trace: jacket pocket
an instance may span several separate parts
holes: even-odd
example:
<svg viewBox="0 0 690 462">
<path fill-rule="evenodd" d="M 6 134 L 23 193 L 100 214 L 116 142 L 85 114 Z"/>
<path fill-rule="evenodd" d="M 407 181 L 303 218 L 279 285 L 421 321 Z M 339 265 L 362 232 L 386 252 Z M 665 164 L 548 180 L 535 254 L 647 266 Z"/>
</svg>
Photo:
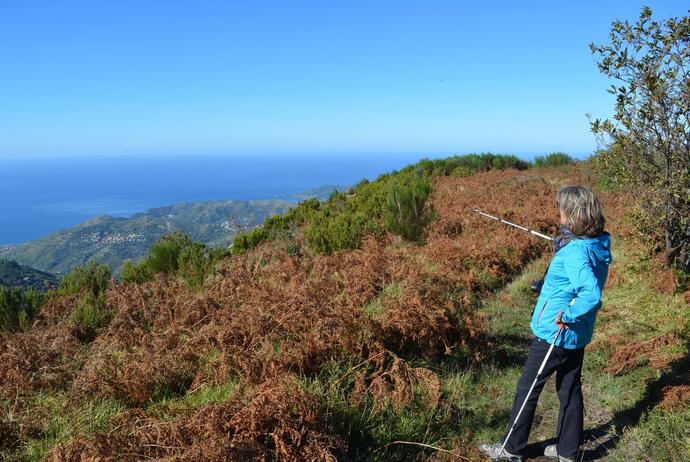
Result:
<svg viewBox="0 0 690 462">
<path fill-rule="evenodd" d="M 542 307 L 538 316 L 538 320 L 537 325 L 540 325 L 540 322 L 549 300 L 548 298 L 544 303 Z"/>
</svg>

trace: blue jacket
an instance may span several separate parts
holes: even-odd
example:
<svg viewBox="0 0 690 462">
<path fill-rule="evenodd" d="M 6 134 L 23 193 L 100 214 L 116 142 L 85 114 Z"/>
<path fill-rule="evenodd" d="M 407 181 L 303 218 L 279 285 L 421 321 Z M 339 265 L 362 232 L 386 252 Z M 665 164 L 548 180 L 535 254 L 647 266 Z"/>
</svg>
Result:
<svg viewBox="0 0 690 462">
<path fill-rule="evenodd" d="M 536 336 L 548 342 L 552 341 L 558 329 L 555 319 L 559 312 L 563 311 L 563 320 L 570 329 L 564 329 L 555 345 L 569 350 L 583 347 L 591 341 L 597 311 L 601 306 L 601 295 L 608 273 L 608 267 L 612 260 L 610 249 L 611 235 L 605 232 L 598 237 L 572 240 L 556 252 L 549 266 L 541 291 L 531 318 L 531 328 Z"/>
</svg>

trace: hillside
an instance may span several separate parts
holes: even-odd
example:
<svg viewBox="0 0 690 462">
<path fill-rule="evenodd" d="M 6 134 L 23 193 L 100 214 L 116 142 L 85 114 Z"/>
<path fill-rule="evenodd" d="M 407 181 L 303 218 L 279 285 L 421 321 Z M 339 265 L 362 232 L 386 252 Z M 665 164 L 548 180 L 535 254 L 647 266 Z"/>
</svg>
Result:
<svg viewBox="0 0 690 462">
<path fill-rule="evenodd" d="M 325 185 L 293 194 L 286 194 L 283 199 L 240 201 L 225 200 L 185 203 L 151 209 L 128 218 L 119 218 L 108 216 L 99 216 L 73 227 L 52 234 L 38 240 L 18 245 L 0 247 L 0 258 L 10 259 L 46 272 L 65 273 L 76 266 L 82 265 L 93 259 L 109 266 L 117 274 L 125 260 L 137 261 L 143 257 L 154 242 L 163 234 L 174 231 L 181 231 L 193 238 L 211 247 L 226 247 L 230 245 L 237 232 L 254 228 L 270 216 L 283 213 L 298 200 L 310 199 L 326 200 L 333 191 L 348 190 L 346 186 Z"/>
<path fill-rule="evenodd" d="M 25 266 L 20 265 L 14 261 L 0 259 L 0 286 L 23 288 L 32 288 L 38 290 L 45 290 L 57 287 L 58 281 L 54 275 Z"/>
<path fill-rule="evenodd" d="M 152 244 L 164 233 L 180 230 L 197 240 L 216 247 L 229 246 L 238 229 L 235 224 L 248 229 L 261 224 L 266 217 L 285 212 L 293 203 L 282 200 L 266 200 L 262 201 L 215 201 L 181 204 L 151 209 L 128 218 L 101 216 L 29 243 L 17 245 L 3 251 L 0 256 L 52 273 L 65 273 L 75 266 L 82 265 L 92 258 L 107 265 L 114 271 L 118 270 L 126 259 L 137 260 L 144 256 Z"/>
<path fill-rule="evenodd" d="M 105 290 L 88 283 L 80 290 L 52 295 L 28 331 L 0 335 L 0 435 L 0 451 L 11 460 L 34 461 L 158 460 L 399 461 L 481 460 L 474 444 L 498 439 L 502 433 L 529 337 L 528 318 L 535 300 L 528 281 L 542 272 L 551 252 L 547 243 L 468 211 L 477 206 L 547 234 L 556 234 L 555 192 L 561 185 L 594 182 L 585 165 L 454 174 L 430 164 L 432 192 L 429 200 L 436 213 L 423 242 L 411 244 L 388 232 L 370 232 L 357 248 L 324 253 L 308 248 L 306 236 L 317 214 L 301 216 L 302 223 L 292 236 L 273 236 L 220 262 L 199 287 L 189 285 L 182 274 L 159 275 L 147 282 L 111 284 Z M 600 191 L 614 243 L 614 261 L 595 340 L 585 357 L 586 443 L 582 460 L 689 460 L 690 422 L 687 331 L 690 306 L 670 283 L 673 275 L 645 256 L 623 219 L 629 200 L 617 193 Z M 543 441 L 554 433 L 557 409 L 551 381 L 538 412 L 533 441 Z M 314 210 L 347 213 L 347 205 L 371 196 L 382 184 L 377 180 Z M 100 321 L 91 335 L 85 335 L 84 313 L 91 309 Z M 409 169 L 380 180 L 402 182 Z M 383 229 L 381 214 L 369 217 Z"/>
</svg>

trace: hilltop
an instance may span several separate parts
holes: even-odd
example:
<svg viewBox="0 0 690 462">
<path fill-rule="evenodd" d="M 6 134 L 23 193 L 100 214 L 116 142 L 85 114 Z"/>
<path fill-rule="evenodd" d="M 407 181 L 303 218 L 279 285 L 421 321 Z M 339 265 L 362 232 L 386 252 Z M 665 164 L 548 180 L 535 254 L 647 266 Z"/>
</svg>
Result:
<svg viewBox="0 0 690 462">
<path fill-rule="evenodd" d="M 359 185 L 349 194 L 335 194 L 326 202 L 307 201 L 242 236 L 232 255 L 208 266 L 203 253 L 163 246 L 167 253 L 151 254 L 151 258 L 175 254 L 178 270 L 143 276 L 140 282 L 114 283 L 96 267 L 76 272 L 58 294 L 53 292 L 28 330 L 0 335 L 0 390 L 2 451 L 13 460 L 92 461 L 112 457 L 125 461 L 146 459 L 319 461 L 324 460 L 481 460 L 473 447 L 476 442 L 500 438 L 529 339 L 528 317 L 536 297 L 529 291 L 529 280 L 542 272 L 551 255 L 548 243 L 468 212 L 477 206 L 546 234 L 557 233 L 556 189 L 565 184 L 598 184 L 585 164 L 535 169 L 501 157 L 466 160 L 425 161 Z M 595 340 L 585 361 L 586 441 L 584 460 L 634 460 L 638 454 L 654 454 L 657 460 L 687 460 L 690 422 L 687 331 L 690 308 L 672 281 L 674 274 L 647 256 L 624 222 L 629 200 L 623 193 L 599 189 L 614 242 L 614 261 Z M 432 211 L 421 240 L 412 243 L 389 231 L 392 191 L 424 193 L 414 186 L 422 174 L 431 183 L 424 209 Z M 547 439 L 555 428 L 554 394 L 547 387 L 544 406 L 539 407 L 534 438 Z M 204 268 L 205 278 L 188 277 L 193 268 Z"/>
</svg>

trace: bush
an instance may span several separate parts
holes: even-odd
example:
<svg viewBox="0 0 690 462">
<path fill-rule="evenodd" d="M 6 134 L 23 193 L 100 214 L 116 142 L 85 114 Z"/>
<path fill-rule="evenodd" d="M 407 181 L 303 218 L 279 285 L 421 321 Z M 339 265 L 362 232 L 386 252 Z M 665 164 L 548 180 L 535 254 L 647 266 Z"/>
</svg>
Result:
<svg viewBox="0 0 690 462">
<path fill-rule="evenodd" d="M 331 217 L 318 216 L 309 226 L 305 231 L 305 238 L 310 248 L 317 252 L 328 254 L 340 250 L 358 248 L 361 244 L 361 240 L 368 231 L 376 231 L 371 227 L 376 226 L 362 213 L 342 213 Z"/>
<path fill-rule="evenodd" d="M 9 288 L 0 286 L 0 331 L 7 331 L 28 330 L 40 308 L 47 296 L 47 294 L 31 289 L 24 291 L 18 288 Z"/>
<path fill-rule="evenodd" d="M 208 257 L 210 261 L 212 266 L 224 259 L 231 257 L 232 253 L 230 248 L 223 247 L 219 248 L 207 248 L 206 251 Z"/>
<path fill-rule="evenodd" d="M 268 239 L 269 234 L 266 228 L 262 226 L 260 226 L 247 233 L 241 233 L 237 234 L 232 243 L 231 246 L 233 254 L 238 254 L 255 247 L 264 241 Z"/>
<path fill-rule="evenodd" d="M 91 341 L 95 334 L 95 330 L 110 320 L 111 314 L 105 307 L 105 294 L 112 275 L 107 265 L 99 264 L 92 260 L 85 266 L 75 268 L 60 281 L 59 292 L 65 294 L 83 294 L 82 298 L 78 301 L 71 317 L 74 323 L 78 326 L 77 337 L 84 341 Z"/>
<path fill-rule="evenodd" d="M 175 232 L 163 236 L 151 247 L 147 256 L 138 265 L 128 261 L 124 263 L 119 277 L 124 282 L 142 283 L 151 280 L 157 273 L 172 274 L 177 274 L 181 277 L 192 287 L 200 287 L 217 262 L 231 254 L 228 249 L 209 249 L 202 243 L 196 242 L 181 232 Z"/>
<path fill-rule="evenodd" d="M 207 254 L 205 245 L 198 242 L 191 242 L 180 249 L 177 260 L 178 270 L 178 274 L 192 287 L 201 287 L 205 279 L 206 275 L 210 273 L 213 263 Z"/>
<path fill-rule="evenodd" d="M 533 164 L 537 167 L 558 166 L 567 165 L 575 163 L 575 159 L 565 153 L 561 152 L 554 152 L 544 156 L 536 156 Z"/>
<path fill-rule="evenodd" d="M 163 273 L 168 274 L 175 273 L 178 269 L 180 265 L 180 256 L 183 250 L 188 247 L 194 245 L 194 242 L 187 236 L 179 232 L 164 235 L 151 247 L 145 261 L 149 269 L 154 273 Z"/>
<path fill-rule="evenodd" d="M 299 202 L 297 206 L 291 208 L 283 215 L 274 215 L 265 219 L 263 224 L 248 232 L 238 234 L 233 241 L 231 248 L 233 254 L 239 254 L 257 246 L 262 242 L 275 239 L 280 236 L 294 237 L 294 230 L 300 225 L 310 220 L 314 213 L 320 209 L 321 204 L 316 198 L 312 198 Z"/>
<path fill-rule="evenodd" d="M 89 293 L 78 302 L 72 314 L 71 318 L 78 328 L 75 332 L 76 337 L 83 342 L 91 342 L 95 337 L 97 329 L 105 325 L 111 320 L 113 315 L 112 311 L 106 308 L 105 299 L 105 292 L 95 297 Z"/>
<path fill-rule="evenodd" d="M 120 272 L 120 281 L 140 284 L 150 280 L 156 275 L 147 265 L 141 264 L 136 264 L 130 261 L 125 261 Z"/>
<path fill-rule="evenodd" d="M 468 177 L 474 174 L 474 171 L 469 168 L 470 167 L 464 166 L 461 166 L 454 168 L 451 173 L 450 176 L 457 178 L 458 177 Z"/>
<path fill-rule="evenodd" d="M 401 236 L 408 241 L 419 241 L 422 237 L 426 225 L 432 221 L 434 215 L 433 210 L 426 206 L 426 202 L 431 190 L 431 183 L 427 177 L 420 176 L 409 186 L 393 185 L 388 194 L 387 201 L 387 210 L 385 216 L 385 225 L 388 230 Z"/>
<path fill-rule="evenodd" d="M 189 256 L 190 252 L 184 250 L 197 245 L 203 247 L 203 244 L 196 243 L 186 235 L 180 232 L 174 232 L 162 236 L 152 245 L 146 257 L 138 264 L 134 264 L 128 261 L 124 263 L 120 276 L 122 281 L 140 283 L 150 280 L 158 273 L 171 274 L 176 273 L 181 265 L 181 255 Z"/>
<path fill-rule="evenodd" d="M 662 232 L 658 239 L 644 239 L 654 247 L 664 249 L 668 263 L 690 273 L 690 154 L 690 126 L 688 88 L 688 70 L 690 63 L 690 16 L 672 17 L 663 20 L 653 19 L 651 9 L 644 5 L 637 22 L 613 21 L 608 44 L 589 44 L 600 71 L 615 82 L 608 91 L 616 95 L 612 119 L 591 120 L 591 128 L 604 148 L 600 151 L 597 171 L 610 185 L 621 185 L 634 192 L 634 200 L 646 217 L 642 223 L 657 222 Z"/>
<path fill-rule="evenodd" d="M 396 176 L 383 176 L 374 181 L 362 186 L 353 194 L 335 193 L 313 214 L 304 231 L 306 243 L 313 251 L 326 254 L 341 250 L 359 248 L 363 237 L 368 234 L 384 232 L 379 219 L 383 215 L 388 187 L 395 181 L 402 181 Z M 408 177 L 414 172 L 408 171 L 397 175 Z"/>
<path fill-rule="evenodd" d="M 97 263 L 92 260 L 87 265 L 76 267 L 60 281 L 59 291 L 64 294 L 78 294 L 86 290 L 94 298 L 96 298 L 105 292 L 111 279 L 111 272 L 107 265 Z"/>
<path fill-rule="evenodd" d="M 452 175 L 454 171 L 462 172 L 464 176 L 493 169 L 499 169 L 514 168 L 519 170 L 523 170 L 529 168 L 529 163 L 520 159 L 513 155 L 500 155 L 488 153 L 482 154 L 471 154 L 434 160 L 424 159 L 412 166 L 416 170 L 420 170 L 432 176 L 445 176 Z"/>
</svg>

